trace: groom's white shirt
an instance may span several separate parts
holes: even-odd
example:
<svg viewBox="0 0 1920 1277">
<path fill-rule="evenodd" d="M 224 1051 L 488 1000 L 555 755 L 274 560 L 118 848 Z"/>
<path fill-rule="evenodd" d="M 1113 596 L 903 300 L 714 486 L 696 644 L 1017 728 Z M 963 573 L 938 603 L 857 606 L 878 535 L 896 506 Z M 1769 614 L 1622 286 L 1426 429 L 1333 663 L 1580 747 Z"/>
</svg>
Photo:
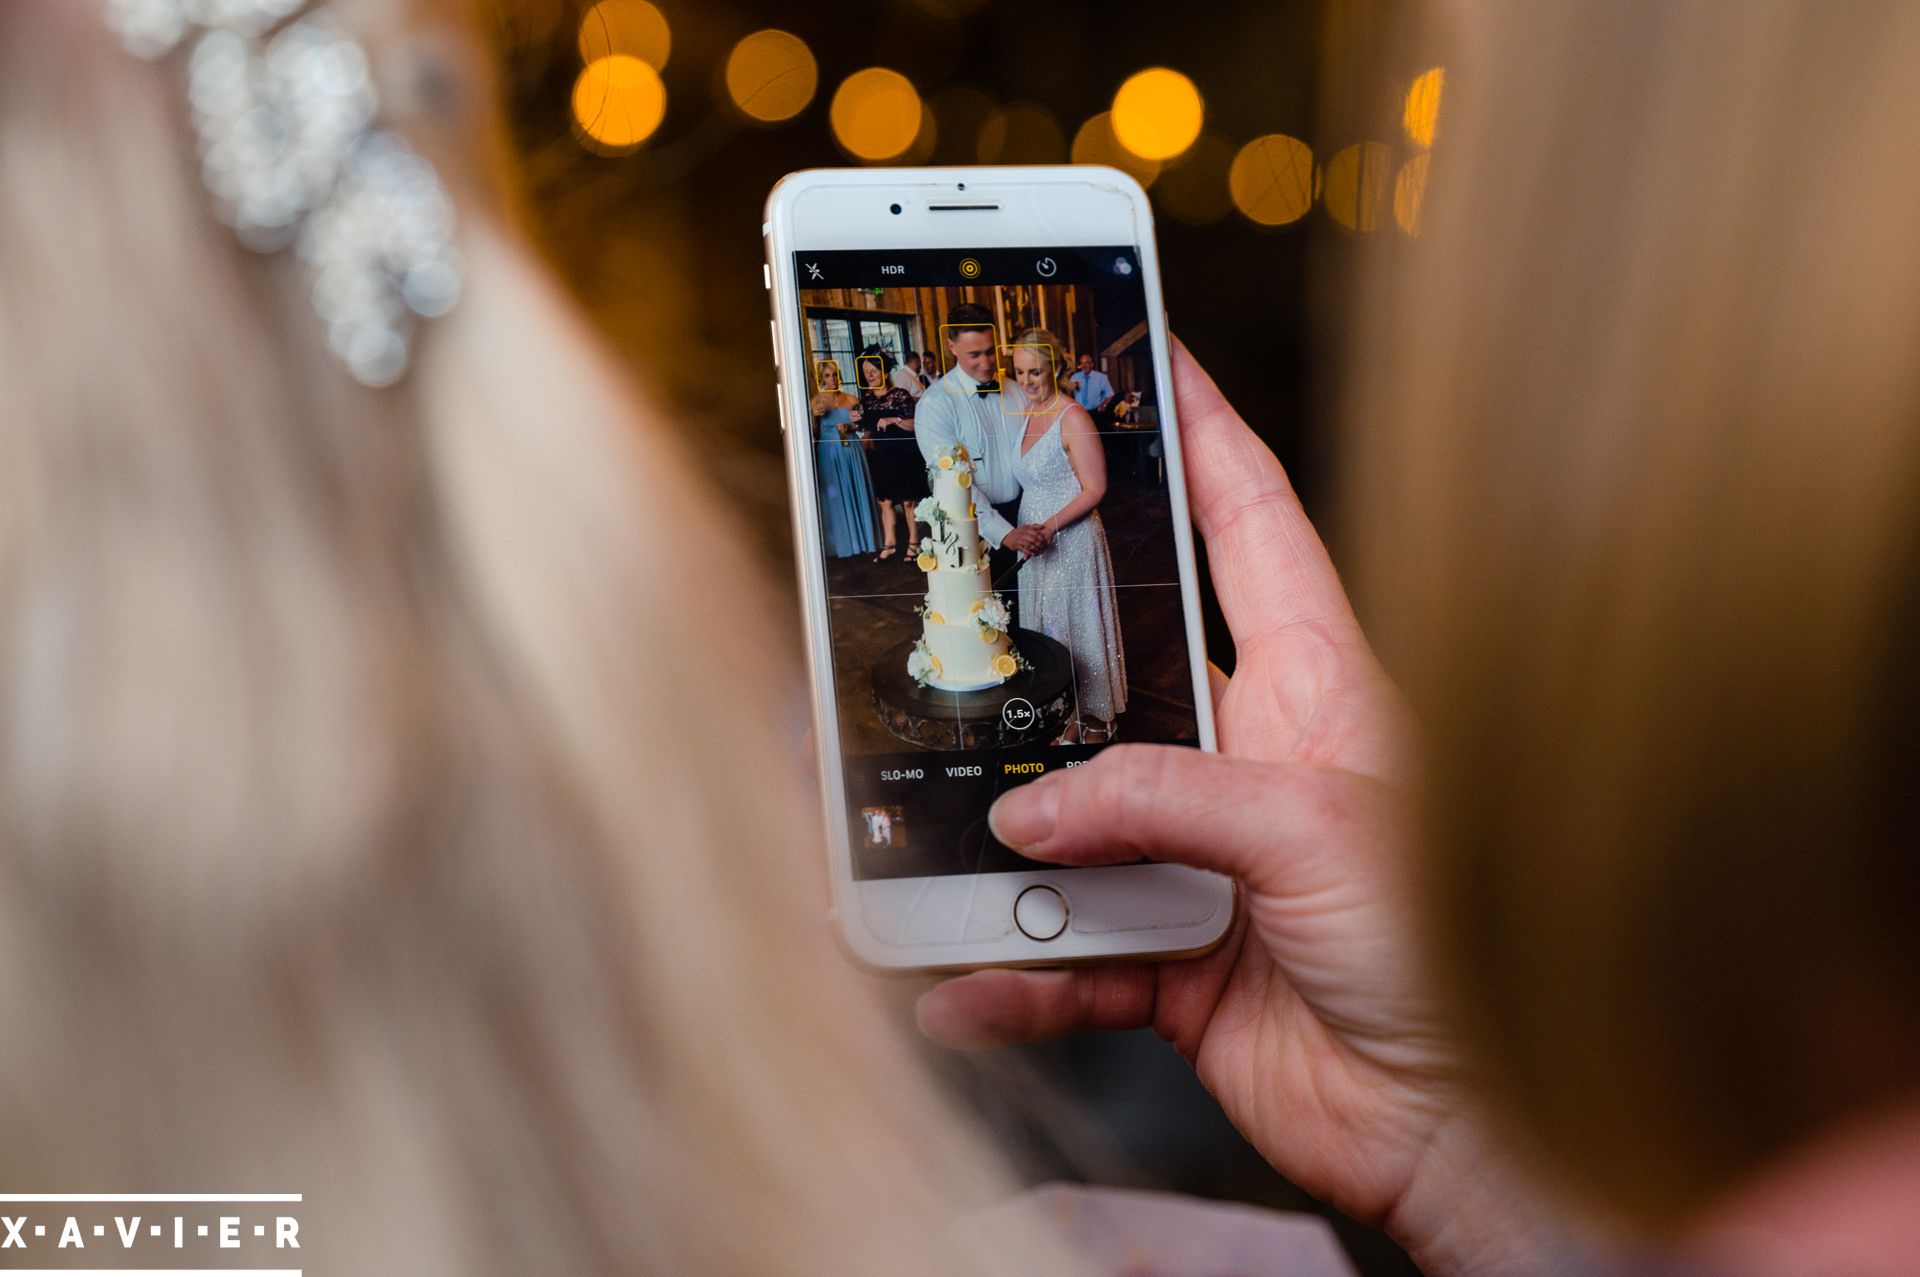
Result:
<svg viewBox="0 0 1920 1277">
<path fill-rule="evenodd" d="M 917 402 L 915 414 L 915 435 L 920 450 L 929 467 L 940 450 L 956 443 L 964 444 L 975 461 L 976 512 L 981 537 L 997 549 L 1013 526 L 992 507 L 1019 498 L 1021 486 L 1015 472 L 1018 455 L 1018 437 L 1012 431 L 1024 428 L 1025 418 L 1006 416 L 1000 391 L 978 394 L 979 383 L 956 367 L 935 382 Z"/>
</svg>

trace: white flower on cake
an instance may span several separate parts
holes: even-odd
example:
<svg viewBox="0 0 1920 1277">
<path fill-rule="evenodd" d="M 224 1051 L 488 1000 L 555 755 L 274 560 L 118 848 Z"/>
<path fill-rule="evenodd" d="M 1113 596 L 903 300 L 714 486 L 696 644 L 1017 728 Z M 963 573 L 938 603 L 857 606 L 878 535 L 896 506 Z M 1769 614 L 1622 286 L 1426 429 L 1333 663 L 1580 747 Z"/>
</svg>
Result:
<svg viewBox="0 0 1920 1277">
<path fill-rule="evenodd" d="M 1011 620 L 1010 610 L 998 594 L 994 594 L 976 602 L 970 610 L 981 628 L 997 632 L 1004 632 L 1009 629 Z"/>
<path fill-rule="evenodd" d="M 942 672 L 942 666 L 938 659 L 928 650 L 924 640 L 916 643 L 909 657 L 907 671 L 921 686 L 925 686 L 930 680 L 939 676 Z"/>
</svg>

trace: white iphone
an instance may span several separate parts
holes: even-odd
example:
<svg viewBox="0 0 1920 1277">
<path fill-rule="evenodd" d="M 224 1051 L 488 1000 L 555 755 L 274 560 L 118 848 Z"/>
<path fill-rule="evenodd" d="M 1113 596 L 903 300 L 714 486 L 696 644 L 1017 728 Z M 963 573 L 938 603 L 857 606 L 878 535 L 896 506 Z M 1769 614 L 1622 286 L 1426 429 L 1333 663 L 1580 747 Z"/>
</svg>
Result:
<svg viewBox="0 0 1920 1277">
<path fill-rule="evenodd" d="M 1218 944 L 1232 924 L 1236 893 L 1226 877 L 1157 862 L 1070 870 L 1026 859 L 992 838 L 986 816 L 997 795 L 1125 741 L 1213 750 L 1215 742 L 1163 304 L 1148 199 L 1133 178 L 1104 167 L 818 170 L 789 175 L 770 194 L 765 227 L 779 393 L 838 922 L 855 957 L 881 969 L 957 969 L 1192 955 Z"/>
</svg>

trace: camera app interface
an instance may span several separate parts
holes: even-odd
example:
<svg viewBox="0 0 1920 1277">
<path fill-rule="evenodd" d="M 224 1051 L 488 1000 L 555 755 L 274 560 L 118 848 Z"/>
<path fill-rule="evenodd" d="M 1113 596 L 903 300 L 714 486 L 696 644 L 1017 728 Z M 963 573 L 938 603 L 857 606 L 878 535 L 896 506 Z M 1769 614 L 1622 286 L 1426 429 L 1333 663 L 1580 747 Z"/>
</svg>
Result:
<svg viewBox="0 0 1920 1277">
<path fill-rule="evenodd" d="M 796 253 L 809 379 L 808 418 L 828 595 L 835 693 L 856 877 L 870 879 L 998 872 L 1038 867 L 991 838 L 985 816 L 998 792 L 1087 759 L 1112 742 L 1199 743 L 1164 449 L 1138 256 L 1131 247 Z"/>
</svg>

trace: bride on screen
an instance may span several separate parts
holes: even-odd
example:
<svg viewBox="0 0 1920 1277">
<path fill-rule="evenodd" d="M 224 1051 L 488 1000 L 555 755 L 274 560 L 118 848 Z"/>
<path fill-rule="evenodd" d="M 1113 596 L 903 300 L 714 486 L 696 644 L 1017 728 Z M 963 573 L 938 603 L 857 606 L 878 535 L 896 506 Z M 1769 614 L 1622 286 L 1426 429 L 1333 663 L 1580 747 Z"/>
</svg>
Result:
<svg viewBox="0 0 1920 1277">
<path fill-rule="evenodd" d="M 1126 708 L 1127 682 L 1112 567 L 1105 533 L 1097 508 L 1107 488 L 1104 450 L 1089 413 L 1075 402 L 1066 386 L 1061 341 L 1046 329 L 1031 329 L 1019 335 L 1011 346 L 1010 372 L 1018 393 L 1009 397 L 1008 411 L 1021 413 L 1024 424 L 1015 471 L 1022 487 L 1018 519 L 1021 525 L 1040 525 L 1049 542 L 1043 552 L 1024 561 L 1017 576 L 1020 624 L 1066 644 L 1073 659 L 1078 710 L 1062 742 L 1100 743 L 1112 739 L 1115 720 Z"/>
</svg>

